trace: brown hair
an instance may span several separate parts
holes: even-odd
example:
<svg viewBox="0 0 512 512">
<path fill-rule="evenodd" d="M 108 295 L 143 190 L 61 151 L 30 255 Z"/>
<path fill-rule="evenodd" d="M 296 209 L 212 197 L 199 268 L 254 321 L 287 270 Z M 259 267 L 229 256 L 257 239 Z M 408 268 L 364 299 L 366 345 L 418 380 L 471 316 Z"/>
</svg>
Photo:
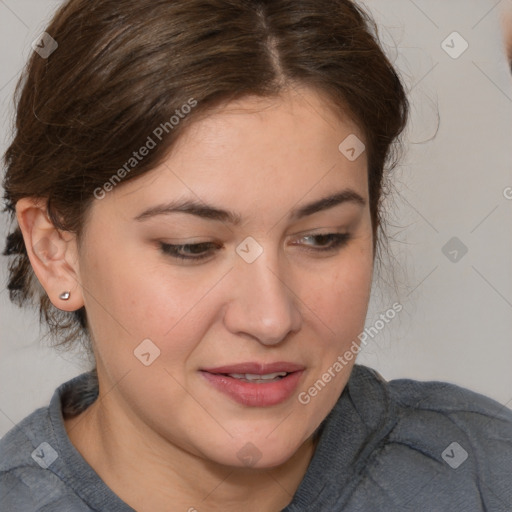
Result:
<svg viewBox="0 0 512 512">
<path fill-rule="evenodd" d="M 16 201 L 24 197 L 37 197 L 47 200 L 47 214 L 57 228 L 76 233 L 79 241 L 94 194 L 117 174 L 127 181 L 138 177 L 161 163 L 184 129 L 212 109 L 250 94 L 270 98 L 287 88 L 302 85 L 312 87 L 328 99 L 338 116 L 349 114 L 364 133 L 367 153 L 370 204 L 375 246 L 381 221 L 384 170 L 396 165 L 395 139 L 401 134 L 407 120 L 408 102 L 400 79 L 378 44 L 376 27 L 370 16 L 349 0 L 104 0 L 68 0 L 56 13 L 46 30 L 59 46 L 47 59 L 33 51 L 16 89 L 17 106 L 14 138 L 4 157 L 7 171 L 4 182 L 6 208 L 14 222 Z M 67 344 L 88 333 L 84 307 L 72 313 L 55 309 L 33 273 L 20 229 L 16 227 L 8 236 L 4 255 L 11 256 L 8 287 L 13 303 L 39 305 L 40 317 L 60 344 Z M 157 127 L 166 127 L 162 141 L 128 172 L 120 173 L 137 149 L 145 145 Z M 174 125 L 168 121 L 192 101 L 195 106 Z"/>
</svg>

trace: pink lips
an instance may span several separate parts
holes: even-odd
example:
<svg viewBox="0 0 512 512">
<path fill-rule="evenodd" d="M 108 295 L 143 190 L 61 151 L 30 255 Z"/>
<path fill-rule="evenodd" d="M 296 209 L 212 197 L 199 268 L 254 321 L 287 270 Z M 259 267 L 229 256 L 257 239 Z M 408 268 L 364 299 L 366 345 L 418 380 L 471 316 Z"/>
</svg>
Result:
<svg viewBox="0 0 512 512">
<path fill-rule="evenodd" d="M 304 371 L 304 367 L 293 363 L 279 362 L 264 364 L 252 362 L 243 363 L 220 367 L 202 369 L 201 374 L 217 389 L 243 405 L 255 407 L 262 407 L 276 405 L 288 399 L 296 388 Z M 287 375 L 278 380 L 261 383 L 249 382 L 232 377 L 227 374 L 249 374 L 264 375 L 286 371 Z"/>
</svg>

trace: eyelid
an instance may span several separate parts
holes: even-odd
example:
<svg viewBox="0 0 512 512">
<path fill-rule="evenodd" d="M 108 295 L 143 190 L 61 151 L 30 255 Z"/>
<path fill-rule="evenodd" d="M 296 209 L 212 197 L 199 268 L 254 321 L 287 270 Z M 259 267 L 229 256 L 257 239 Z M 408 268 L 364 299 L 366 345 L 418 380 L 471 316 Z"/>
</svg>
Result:
<svg viewBox="0 0 512 512">
<path fill-rule="evenodd" d="M 348 223 L 347 225 L 340 225 L 333 227 L 324 227 L 309 229 L 305 229 L 291 234 L 290 237 L 294 238 L 299 237 L 299 238 L 304 236 L 311 235 L 317 235 L 340 234 L 349 231 Z"/>
<path fill-rule="evenodd" d="M 303 236 L 299 237 L 298 240 L 306 238 L 327 237 L 331 239 L 332 243 L 326 246 L 308 246 L 306 243 L 304 250 L 308 252 L 320 256 L 338 252 L 352 239 L 352 233 L 344 231 L 340 232 L 336 231 L 319 232 L 314 231 L 305 231 Z M 197 243 L 171 244 L 161 241 L 159 242 L 160 250 L 164 253 L 177 261 L 193 263 L 196 262 L 198 263 L 212 256 L 212 252 L 207 250 L 193 255 L 184 255 L 179 253 L 179 249 L 201 246 L 217 246 L 218 249 L 222 249 L 224 246 L 219 247 L 218 243 L 211 241 L 205 241 Z M 299 243 L 295 243 L 291 245 L 304 245 Z"/>
</svg>

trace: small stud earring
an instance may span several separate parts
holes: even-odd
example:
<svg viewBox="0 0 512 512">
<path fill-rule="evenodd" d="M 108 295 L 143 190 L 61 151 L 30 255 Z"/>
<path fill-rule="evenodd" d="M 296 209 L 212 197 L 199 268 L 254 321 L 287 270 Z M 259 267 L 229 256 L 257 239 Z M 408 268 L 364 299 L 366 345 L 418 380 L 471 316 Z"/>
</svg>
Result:
<svg viewBox="0 0 512 512">
<path fill-rule="evenodd" d="M 60 294 L 59 297 L 62 300 L 68 300 L 70 296 L 70 292 L 69 291 L 65 291 Z"/>
</svg>

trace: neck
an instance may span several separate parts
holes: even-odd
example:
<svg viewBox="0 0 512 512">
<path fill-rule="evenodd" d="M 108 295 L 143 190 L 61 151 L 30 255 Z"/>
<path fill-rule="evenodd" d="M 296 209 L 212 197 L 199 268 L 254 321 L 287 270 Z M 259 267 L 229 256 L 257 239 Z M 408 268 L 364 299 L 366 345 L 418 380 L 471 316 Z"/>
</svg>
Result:
<svg viewBox="0 0 512 512">
<path fill-rule="evenodd" d="M 203 509 L 226 512 L 243 510 L 249 512 L 264 511 L 280 511 L 290 502 L 304 476 L 315 449 L 315 443 L 310 438 L 284 463 L 274 468 L 262 469 L 230 467 L 207 460 L 173 444 L 159 435 L 146 424 L 119 406 L 112 394 L 104 396 L 100 395 L 97 400 L 86 410 L 78 416 L 65 420 L 66 429 L 72 443 L 110 489 L 121 499 L 137 511 L 167 511 L 171 502 L 174 510 L 199 511 Z"/>
</svg>

